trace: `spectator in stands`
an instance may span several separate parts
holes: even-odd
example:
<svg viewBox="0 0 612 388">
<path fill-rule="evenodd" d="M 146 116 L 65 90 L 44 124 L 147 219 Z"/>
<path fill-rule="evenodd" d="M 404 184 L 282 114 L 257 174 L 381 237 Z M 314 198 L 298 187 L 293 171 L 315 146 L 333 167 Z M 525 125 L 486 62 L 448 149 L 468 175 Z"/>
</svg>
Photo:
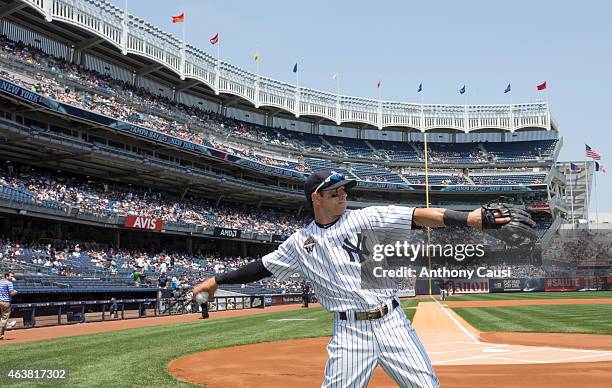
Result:
<svg viewBox="0 0 612 388">
<path fill-rule="evenodd" d="M 110 303 L 111 303 L 109 309 L 109 316 L 112 318 L 117 319 L 118 317 L 118 305 L 116 299 L 117 298 L 112 297 Z"/>
<path fill-rule="evenodd" d="M 143 278 L 144 268 L 138 268 L 134 267 L 132 271 L 132 278 L 135 286 L 140 286 Z"/>
<path fill-rule="evenodd" d="M 12 328 L 16 322 L 14 321 L 9 324 L 8 321 L 11 311 L 11 303 L 12 297 L 18 293 L 14 289 L 13 285 L 14 275 L 12 271 L 4 273 L 4 279 L 0 280 L 0 340 L 4 340 L 4 333 L 6 328 Z"/>
<path fill-rule="evenodd" d="M 180 283 L 177 277 L 175 276 L 173 276 L 171 280 L 171 289 L 173 290 L 177 290 L 179 287 Z"/>
<path fill-rule="evenodd" d="M 165 271 L 163 273 L 162 271 L 158 279 L 158 287 L 161 288 L 166 288 L 167 286 L 168 279 L 166 274 Z"/>
</svg>

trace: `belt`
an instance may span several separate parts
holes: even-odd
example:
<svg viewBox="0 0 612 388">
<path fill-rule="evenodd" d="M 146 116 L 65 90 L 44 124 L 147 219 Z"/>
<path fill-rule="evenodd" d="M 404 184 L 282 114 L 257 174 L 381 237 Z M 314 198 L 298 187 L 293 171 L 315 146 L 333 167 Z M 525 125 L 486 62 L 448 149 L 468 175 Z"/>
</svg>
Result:
<svg viewBox="0 0 612 388">
<path fill-rule="evenodd" d="M 399 302 L 394 298 L 392 302 L 392 306 L 391 310 L 387 305 L 382 306 L 378 309 L 362 312 L 354 312 L 354 316 L 356 320 L 373 320 L 378 319 L 386 315 L 391 311 L 399 306 Z M 342 320 L 348 320 L 348 312 L 339 312 L 339 318 Z"/>
</svg>

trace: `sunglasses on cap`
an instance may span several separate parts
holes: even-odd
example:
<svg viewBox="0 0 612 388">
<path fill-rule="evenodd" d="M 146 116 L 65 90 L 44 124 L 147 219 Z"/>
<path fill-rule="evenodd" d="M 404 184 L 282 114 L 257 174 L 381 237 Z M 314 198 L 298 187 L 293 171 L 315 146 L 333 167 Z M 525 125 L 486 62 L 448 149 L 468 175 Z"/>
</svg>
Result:
<svg viewBox="0 0 612 388">
<path fill-rule="evenodd" d="M 317 193 L 326 183 L 333 182 L 339 182 L 345 179 L 345 177 L 341 174 L 337 173 L 333 173 L 329 176 L 323 181 L 318 185 L 314 192 Z"/>
</svg>

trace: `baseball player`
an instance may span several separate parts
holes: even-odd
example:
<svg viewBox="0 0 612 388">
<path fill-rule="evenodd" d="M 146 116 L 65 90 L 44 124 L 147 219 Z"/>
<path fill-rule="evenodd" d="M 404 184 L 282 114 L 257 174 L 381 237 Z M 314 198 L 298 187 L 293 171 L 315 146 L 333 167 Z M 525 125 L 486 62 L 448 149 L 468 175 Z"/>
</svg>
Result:
<svg viewBox="0 0 612 388">
<path fill-rule="evenodd" d="M 366 387 L 376 366 L 380 364 L 384 371 L 401 387 L 438 387 L 439 383 L 427 354 L 399 303 L 395 289 L 365 289 L 361 287 L 361 261 L 355 258 L 359 253 L 361 232 L 384 228 L 396 231 L 409 230 L 418 227 L 442 227 L 452 225 L 470 226 L 479 229 L 485 224 L 492 229 L 515 221 L 514 208 L 499 207 L 487 212 L 480 208 L 471 212 L 461 212 L 438 208 L 418 208 L 394 206 L 376 206 L 355 210 L 347 210 L 347 195 L 357 183 L 333 171 L 321 170 L 311 174 L 305 184 L 305 195 L 314 213 L 314 219 L 309 225 L 294 233 L 275 251 L 236 270 L 217 275 L 197 285 L 193 293 L 208 292 L 211 300 L 218 285 L 248 283 L 273 275 L 282 280 L 299 271 L 309 280 L 323 307 L 334 313 L 333 335 L 327 347 L 328 357 L 322 387 Z"/>
</svg>

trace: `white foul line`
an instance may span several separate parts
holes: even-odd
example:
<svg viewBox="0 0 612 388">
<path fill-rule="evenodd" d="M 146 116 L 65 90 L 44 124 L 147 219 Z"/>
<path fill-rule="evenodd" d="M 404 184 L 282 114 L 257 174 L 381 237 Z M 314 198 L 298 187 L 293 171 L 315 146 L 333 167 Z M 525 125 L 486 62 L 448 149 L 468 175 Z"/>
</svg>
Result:
<svg viewBox="0 0 612 388">
<path fill-rule="evenodd" d="M 475 336 L 466 328 L 448 311 L 441 305 L 439 301 L 435 299 L 432 295 L 429 296 L 438 304 L 439 308 L 443 310 L 445 313 L 455 324 L 462 332 L 468 336 L 473 343 L 480 343 L 479 339 Z"/>
</svg>

